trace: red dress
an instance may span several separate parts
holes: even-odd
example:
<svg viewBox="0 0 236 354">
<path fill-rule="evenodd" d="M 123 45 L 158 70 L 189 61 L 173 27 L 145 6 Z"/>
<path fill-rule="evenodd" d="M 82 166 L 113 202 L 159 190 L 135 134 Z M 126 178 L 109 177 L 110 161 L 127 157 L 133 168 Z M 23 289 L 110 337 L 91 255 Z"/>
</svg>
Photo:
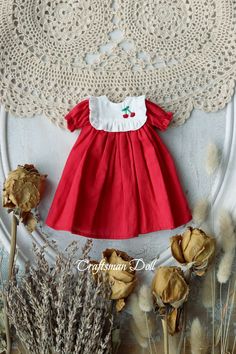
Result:
<svg viewBox="0 0 236 354">
<path fill-rule="evenodd" d="M 106 95 L 85 100 L 80 103 L 65 117 L 70 131 L 82 129 L 80 134 L 68 158 L 45 224 L 57 230 L 66 230 L 72 233 L 93 238 L 122 239 L 129 238 L 159 230 L 175 228 L 186 223 L 191 220 L 191 214 L 184 194 L 181 187 L 171 155 L 156 132 L 155 128 L 164 131 L 168 126 L 172 118 L 172 113 L 166 112 L 157 105 L 147 100 L 142 96 L 136 98 L 128 97 L 124 102 L 117 104 L 109 101 Z"/>
</svg>

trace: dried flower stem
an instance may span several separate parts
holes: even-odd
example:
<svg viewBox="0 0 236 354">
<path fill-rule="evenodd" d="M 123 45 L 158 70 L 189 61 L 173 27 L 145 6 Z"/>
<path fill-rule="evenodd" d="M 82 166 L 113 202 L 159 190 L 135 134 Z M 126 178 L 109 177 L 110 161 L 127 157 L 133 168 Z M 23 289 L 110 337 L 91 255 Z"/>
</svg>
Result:
<svg viewBox="0 0 236 354">
<path fill-rule="evenodd" d="M 178 345 L 178 349 L 177 353 L 180 354 L 181 354 L 182 348 L 184 342 L 186 331 L 186 309 L 184 306 L 183 311 L 183 321 L 181 333 L 180 339 Z"/>
<path fill-rule="evenodd" d="M 14 213 L 12 215 L 11 235 L 11 239 L 10 252 L 9 258 L 8 275 L 8 280 L 12 277 L 12 273 L 14 261 L 16 248 L 17 229 L 17 219 Z"/>
<path fill-rule="evenodd" d="M 232 353 L 236 352 L 235 351 L 236 345 L 236 337 L 235 335 L 233 344 Z"/>
<path fill-rule="evenodd" d="M 223 343 L 223 347 L 221 348 L 221 352 L 224 353 L 226 353 L 229 340 L 229 334 L 230 324 L 233 312 L 234 305 L 236 293 L 236 281 L 234 282 L 233 293 L 230 293 L 230 282 L 228 286 L 227 299 L 225 307 L 225 317 L 224 324 Z M 229 306 L 229 310 L 228 312 L 228 308 Z M 234 353 L 234 351 L 231 352 Z M 229 305 L 230 302 L 230 307 Z"/>
<path fill-rule="evenodd" d="M 211 289 L 212 305 L 211 303 L 212 309 L 212 354 L 215 354 L 215 299 L 216 295 L 215 293 L 216 283 L 215 272 L 215 268 L 214 266 L 213 270 L 210 275 L 211 277 Z"/>
<path fill-rule="evenodd" d="M 184 339 L 184 349 L 183 354 L 186 354 L 186 346 L 187 340 L 185 336 Z"/>
<path fill-rule="evenodd" d="M 222 295 L 222 282 L 220 285 L 220 307 L 221 317 L 220 332 L 220 346 L 222 350 L 222 344 L 223 346 L 222 339 L 223 341 L 222 336 L 222 332 L 223 318 L 224 314 L 223 313 Z M 222 351 L 221 352 L 222 354 Z"/>
<path fill-rule="evenodd" d="M 223 308 L 222 295 L 222 284 L 220 284 L 220 309 L 221 321 L 218 330 L 216 332 L 215 346 L 219 346 L 218 345 L 220 342 L 221 352 L 222 354 L 223 342 L 223 334 L 222 336 L 223 330 L 223 322 L 226 315 L 227 308 L 226 304 Z"/>
<path fill-rule="evenodd" d="M 161 320 L 163 329 L 164 343 L 164 354 L 169 354 L 169 342 L 168 333 L 167 320 L 167 316 L 164 316 L 166 317 Z"/>
<path fill-rule="evenodd" d="M 149 346 L 150 350 L 150 354 L 154 353 L 152 352 L 151 339 L 151 333 L 150 333 L 148 321 L 147 314 L 148 313 L 144 312 L 146 325 L 148 337 Z M 154 344 L 155 353 L 156 352 L 156 348 Z"/>
<path fill-rule="evenodd" d="M 227 293 L 227 297 L 225 307 L 226 311 L 225 312 L 225 317 L 226 318 L 222 319 L 222 325 L 223 323 L 222 329 L 222 333 L 221 331 L 222 337 L 222 341 L 223 345 L 222 349 L 224 353 L 225 352 L 224 348 L 225 348 L 227 339 L 226 335 L 227 329 L 227 312 L 228 312 L 227 310 L 229 305 L 230 291 L 231 286 L 231 282 L 229 281 Z"/>
</svg>

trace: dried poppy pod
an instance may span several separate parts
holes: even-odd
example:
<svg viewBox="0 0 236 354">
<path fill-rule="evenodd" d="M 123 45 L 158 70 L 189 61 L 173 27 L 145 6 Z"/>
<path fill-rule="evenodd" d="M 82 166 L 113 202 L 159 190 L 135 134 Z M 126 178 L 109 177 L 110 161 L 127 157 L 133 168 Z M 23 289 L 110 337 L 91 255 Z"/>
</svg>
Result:
<svg viewBox="0 0 236 354">
<path fill-rule="evenodd" d="M 205 274 L 207 270 L 210 263 L 214 257 L 215 253 L 216 245 L 215 239 L 209 236 L 203 231 L 201 229 L 189 227 L 182 235 L 178 235 L 171 238 L 171 249 L 173 257 L 181 264 L 189 265 L 198 276 L 201 276 Z"/>
</svg>

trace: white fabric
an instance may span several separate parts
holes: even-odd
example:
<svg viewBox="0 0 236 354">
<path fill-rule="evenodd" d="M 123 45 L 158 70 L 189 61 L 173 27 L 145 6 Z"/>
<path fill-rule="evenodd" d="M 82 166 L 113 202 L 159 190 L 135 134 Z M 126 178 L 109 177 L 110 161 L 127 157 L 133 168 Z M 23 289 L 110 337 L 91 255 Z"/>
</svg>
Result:
<svg viewBox="0 0 236 354">
<path fill-rule="evenodd" d="M 123 102 L 119 103 L 115 103 L 110 101 L 106 95 L 97 97 L 91 96 L 89 99 L 90 117 L 89 117 L 91 125 L 98 130 L 102 130 L 110 132 L 120 132 L 133 131 L 138 129 L 142 127 L 145 123 L 147 119 L 146 112 L 145 96 L 131 97 L 127 97 Z"/>
</svg>

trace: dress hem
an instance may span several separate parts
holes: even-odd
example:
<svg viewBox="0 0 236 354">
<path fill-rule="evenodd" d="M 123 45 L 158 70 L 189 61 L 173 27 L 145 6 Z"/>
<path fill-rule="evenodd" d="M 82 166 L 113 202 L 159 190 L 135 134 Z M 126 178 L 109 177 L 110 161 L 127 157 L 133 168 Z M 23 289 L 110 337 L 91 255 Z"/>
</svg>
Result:
<svg viewBox="0 0 236 354">
<path fill-rule="evenodd" d="M 158 227 L 147 230 L 140 232 L 129 234 L 124 236 L 110 235 L 112 234 L 107 235 L 93 234 L 88 232 L 84 232 L 80 230 L 76 229 L 69 228 L 57 226 L 51 226 L 47 223 L 46 225 L 55 230 L 60 231 L 64 231 L 69 232 L 75 235 L 81 236 L 89 238 L 99 239 L 116 240 L 128 239 L 137 237 L 140 235 L 144 235 L 150 233 L 161 231 L 170 230 L 172 230 L 185 225 L 192 220 L 192 216 L 189 216 L 184 222 L 178 223 L 174 225 L 163 227 L 162 228 Z"/>
</svg>

